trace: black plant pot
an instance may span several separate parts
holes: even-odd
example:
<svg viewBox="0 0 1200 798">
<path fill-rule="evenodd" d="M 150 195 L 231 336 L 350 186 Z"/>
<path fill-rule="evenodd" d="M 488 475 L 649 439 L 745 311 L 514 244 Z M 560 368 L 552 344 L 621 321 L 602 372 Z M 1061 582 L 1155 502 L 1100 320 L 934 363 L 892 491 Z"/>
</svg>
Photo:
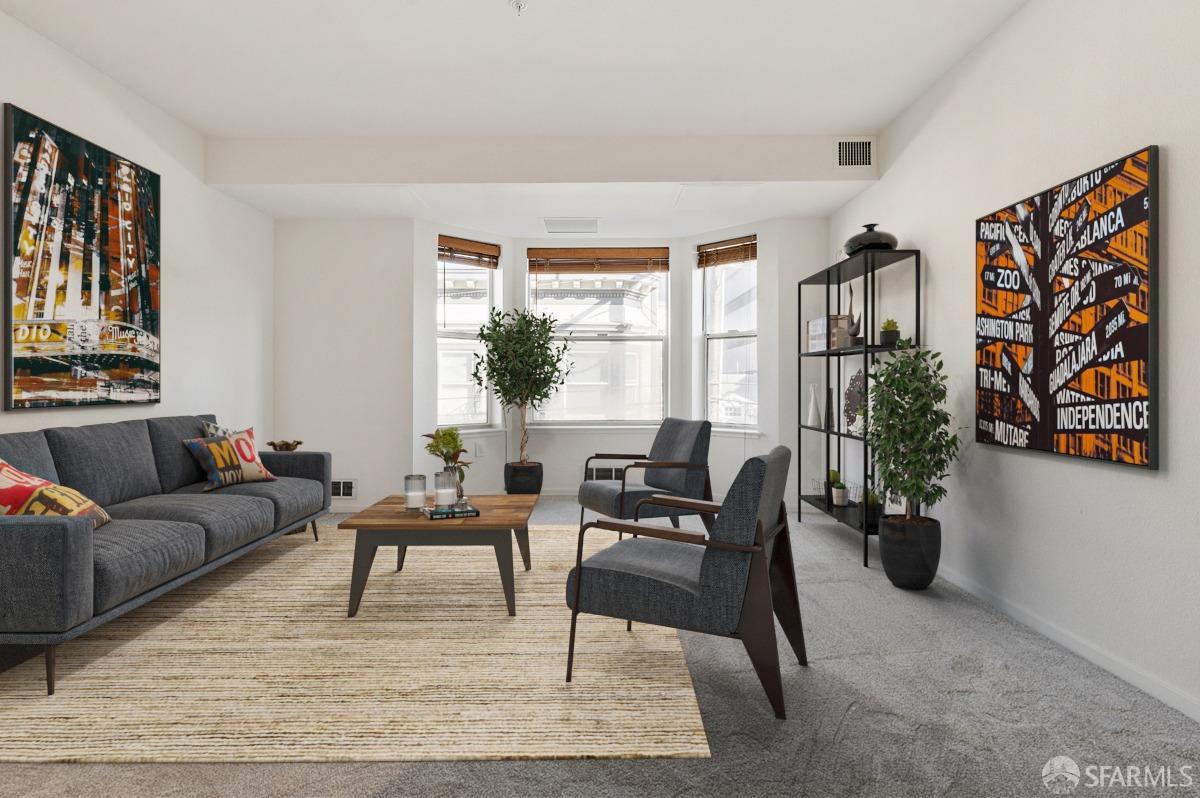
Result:
<svg viewBox="0 0 1200 798">
<path fill-rule="evenodd" d="M 504 478 L 505 489 L 507 494 L 539 494 L 542 488 L 543 476 L 543 468 L 541 463 L 531 462 L 523 464 L 519 462 L 505 463 Z"/>
<path fill-rule="evenodd" d="M 879 336 L 879 341 L 882 346 L 894 346 L 898 343 L 900 336 L 900 330 L 881 330 Z"/>
<path fill-rule="evenodd" d="M 881 519 L 879 535 L 880 554 L 885 573 L 894 585 L 901 588 L 917 590 L 927 588 L 935 577 L 940 558 L 941 537 L 940 522 L 932 518 L 916 517 L 910 520 L 903 516 L 885 516 Z"/>
</svg>

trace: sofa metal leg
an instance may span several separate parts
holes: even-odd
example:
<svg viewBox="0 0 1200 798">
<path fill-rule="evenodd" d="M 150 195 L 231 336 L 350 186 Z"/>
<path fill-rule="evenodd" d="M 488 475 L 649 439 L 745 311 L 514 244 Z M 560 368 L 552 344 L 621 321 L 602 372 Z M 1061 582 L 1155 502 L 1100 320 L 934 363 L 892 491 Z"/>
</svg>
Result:
<svg viewBox="0 0 1200 798">
<path fill-rule="evenodd" d="M 311 522 L 314 539 L 317 542 L 319 542 L 318 529 L 316 519 Z"/>
<path fill-rule="evenodd" d="M 45 667 L 46 677 L 47 695 L 54 695 L 55 691 L 55 678 L 56 656 L 57 645 L 48 645 L 45 650 Z"/>
</svg>

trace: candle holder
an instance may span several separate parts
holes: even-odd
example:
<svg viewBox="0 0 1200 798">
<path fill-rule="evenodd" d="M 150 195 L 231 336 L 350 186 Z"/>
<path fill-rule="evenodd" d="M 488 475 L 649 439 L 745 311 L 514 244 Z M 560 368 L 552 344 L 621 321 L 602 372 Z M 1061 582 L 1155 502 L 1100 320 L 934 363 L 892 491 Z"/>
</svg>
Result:
<svg viewBox="0 0 1200 798">
<path fill-rule="evenodd" d="M 405 496 L 406 510 L 413 511 L 420 511 L 425 505 L 427 491 L 426 486 L 426 477 L 423 475 L 407 475 L 405 478 Z"/>
<path fill-rule="evenodd" d="M 458 481 L 455 472 L 441 471 L 434 474 L 435 492 L 435 507 L 440 508 L 449 508 L 458 501 Z"/>
</svg>

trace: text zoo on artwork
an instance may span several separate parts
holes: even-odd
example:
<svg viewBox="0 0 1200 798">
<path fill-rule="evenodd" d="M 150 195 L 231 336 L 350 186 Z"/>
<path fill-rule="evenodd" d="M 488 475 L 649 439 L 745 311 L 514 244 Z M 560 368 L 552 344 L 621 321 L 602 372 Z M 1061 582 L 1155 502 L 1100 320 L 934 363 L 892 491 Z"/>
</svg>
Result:
<svg viewBox="0 0 1200 798">
<path fill-rule="evenodd" d="M 1154 284 L 1156 228 L 1157 147 L 1148 147 L 977 220 L 976 236 L 976 441 L 1150 467 L 1157 466 L 1154 349 Z"/>
</svg>

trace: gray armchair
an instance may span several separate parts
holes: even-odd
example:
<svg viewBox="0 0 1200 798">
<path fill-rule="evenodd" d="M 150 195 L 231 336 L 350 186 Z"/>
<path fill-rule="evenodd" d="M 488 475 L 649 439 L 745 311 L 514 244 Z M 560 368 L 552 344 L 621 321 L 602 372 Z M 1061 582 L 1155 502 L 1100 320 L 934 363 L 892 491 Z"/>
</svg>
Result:
<svg viewBox="0 0 1200 798">
<path fill-rule="evenodd" d="M 567 580 L 566 599 L 572 615 L 566 679 L 571 682 L 577 617 L 581 612 L 741 639 L 778 719 L 786 718 L 773 615 L 777 617 L 801 665 L 807 662 L 786 513 L 783 499 L 791 452 L 781 445 L 768 454 L 746 460 L 722 504 L 658 495 L 644 498 L 636 510 L 654 506 L 717 514 L 708 536 L 644 524 L 602 520 L 585 524 L 578 535 L 577 563 Z M 593 528 L 634 534 L 583 560 L 585 534 Z"/>
<path fill-rule="evenodd" d="M 659 428 L 648 455 L 603 453 L 594 454 L 585 461 L 584 480 L 579 487 L 578 500 L 581 506 L 580 523 L 582 527 L 586 509 L 616 519 L 632 519 L 639 501 L 661 494 L 685 498 L 711 500 L 712 496 L 708 470 L 708 454 L 711 432 L 711 422 L 666 418 Z M 620 480 L 587 480 L 587 472 L 595 460 L 618 461 L 633 461 L 622 467 Z M 697 510 L 689 507 L 653 505 L 643 513 L 646 517 L 668 517 L 677 528 L 679 516 L 697 514 Z M 641 481 L 630 475 L 632 470 L 644 472 Z M 707 514 L 702 514 L 707 526 L 711 519 Z"/>
</svg>

